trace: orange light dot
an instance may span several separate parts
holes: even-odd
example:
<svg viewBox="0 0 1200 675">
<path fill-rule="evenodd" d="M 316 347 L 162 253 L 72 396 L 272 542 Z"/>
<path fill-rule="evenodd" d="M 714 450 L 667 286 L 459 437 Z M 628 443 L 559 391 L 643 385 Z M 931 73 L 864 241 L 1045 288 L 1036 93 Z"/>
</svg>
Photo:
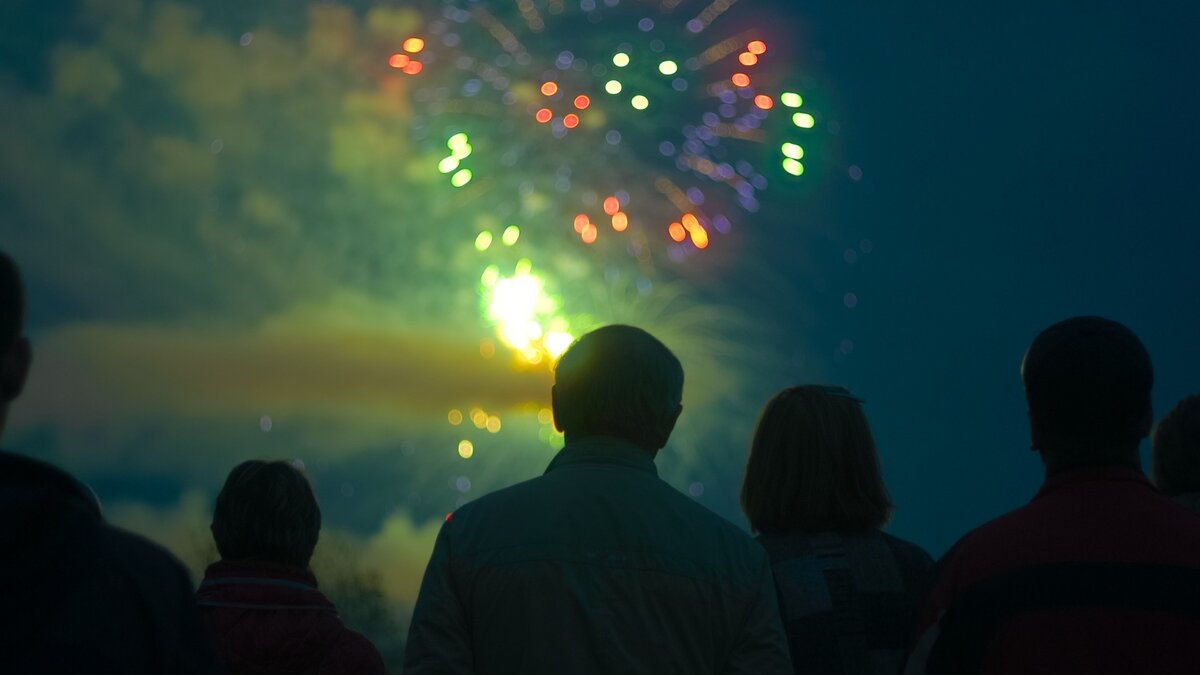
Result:
<svg viewBox="0 0 1200 675">
<path fill-rule="evenodd" d="M 615 231 L 619 232 L 623 232 L 628 228 L 629 222 L 628 215 L 622 212 L 618 212 L 612 216 L 612 226 Z"/>
<path fill-rule="evenodd" d="M 741 64 L 748 67 L 756 65 L 758 62 L 758 56 L 750 52 L 744 52 L 739 55 L 738 59 Z"/>
<path fill-rule="evenodd" d="M 579 125 L 580 121 L 579 116 L 573 113 L 570 113 L 564 116 L 563 121 L 564 126 L 571 129 L 575 128 Z"/>
<path fill-rule="evenodd" d="M 702 228 L 699 228 L 691 232 L 691 238 L 694 245 L 699 249 L 705 249 L 709 244 L 709 239 L 706 231 Z"/>
<path fill-rule="evenodd" d="M 410 63 L 411 59 L 407 54 L 395 53 L 389 57 L 388 62 L 389 66 L 396 69 L 402 69 Z"/>
<path fill-rule="evenodd" d="M 423 68 L 423 64 L 421 62 L 413 60 L 403 67 L 402 72 L 409 75 L 416 75 L 422 72 Z"/>
<path fill-rule="evenodd" d="M 582 239 L 585 244 L 591 244 L 596 241 L 598 234 L 598 229 L 593 223 L 588 223 L 583 230 L 581 234 Z"/>
<path fill-rule="evenodd" d="M 585 95 L 578 95 L 574 100 L 574 106 L 579 110 L 583 110 L 587 109 L 590 105 L 590 98 Z"/>
<path fill-rule="evenodd" d="M 682 242 L 686 237 L 686 233 L 683 225 L 678 222 L 674 222 L 668 227 L 668 232 L 671 239 L 677 242 Z"/>
<path fill-rule="evenodd" d="M 687 231 L 694 231 L 701 227 L 699 222 L 696 216 L 690 213 L 682 215 L 681 223 Z"/>
<path fill-rule="evenodd" d="M 541 87 L 541 93 L 546 96 L 551 96 L 555 95 L 558 91 L 558 86 L 555 82 L 547 81 Z"/>
<path fill-rule="evenodd" d="M 757 55 L 762 55 L 767 51 L 767 47 L 766 43 L 760 40 L 751 41 L 747 46 L 747 51 L 752 54 Z"/>
<path fill-rule="evenodd" d="M 769 110 L 773 108 L 774 102 L 770 96 L 760 94 L 755 97 L 754 102 L 757 107 L 763 110 Z"/>
<path fill-rule="evenodd" d="M 494 357 L 496 349 L 494 344 L 490 339 L 481 341 L 479 350 L 482 357 L 488 359 Z"/>
<path fill-rule="evenodd" d="M 574 228 L 577 233 L 582 234 L 590 221 L 589 217 L 585 214 L 581 213 L 574 218 Z"/>
<path fill-rule="evenodd" d="M 543 124 L 548 123 L 552 119 L 553 115 L 552 111 L 547 108 L 542 108 L 535 113 L 535 118 L 538 122 Z"/>
<path fill-rule="evenodd" d="M 746 87 L 750 86 L 750 77 L 744 73 L 737 73 L 732 76 L 731 80 L 734 85 L 738 87 Z"/>
<path fill-rule="evenodd" d="M 616 214 L 620 209 L 620 203 L 616 196 L 609 196 L 604 200 L 603 207 L 606 214 L 611 216 Z"/>
<path fill-rule="evenodd" d="M 414 54 L 419 53 L 425 48 L 425 42 L 422 38 L 416 37 L 410 37 L 403 42 L 402 46 L 405 51 Z"/>
</svg>

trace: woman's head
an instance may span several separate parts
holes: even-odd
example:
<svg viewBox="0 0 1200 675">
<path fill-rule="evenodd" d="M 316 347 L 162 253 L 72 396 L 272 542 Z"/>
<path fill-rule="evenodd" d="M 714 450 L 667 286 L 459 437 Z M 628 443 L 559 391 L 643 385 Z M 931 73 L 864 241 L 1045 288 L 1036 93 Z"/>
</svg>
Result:
<svg viewBox="0 0 1200 675">
<path fill-rule="evenodd" d="M 867 420 L 861 408 L 862 401 L 840 386 L 808 385 L 785 389 L 771 399 L 762 412 L 753 440 L 741 493 L 742 506 L 755 532 L 799 531 L 803 532 L 858 531 L 882 527 L 890 517 L 892 505 L 882 478 L 878 455 Z"/>
</svg>

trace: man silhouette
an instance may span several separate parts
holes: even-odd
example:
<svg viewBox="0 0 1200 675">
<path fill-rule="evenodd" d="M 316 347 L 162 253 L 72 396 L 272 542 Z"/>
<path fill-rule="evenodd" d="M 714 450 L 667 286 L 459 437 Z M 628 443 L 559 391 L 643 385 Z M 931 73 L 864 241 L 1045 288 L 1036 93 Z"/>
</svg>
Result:
<svg viewBox="0 0 1200 675">
<path fill-rule="evenodd" d="M 410 629 L 405 672 L 409 675 L 432 673 L 637 673 L 656 674 L 754 673 L 762 675 L 792 673 L 766 554 L 748 535 L 658 479 L 654 459 L 667 442 L 682 408 L 683 370 L 678 360 L 660 341 L 638 328 L 613 324 L 581 337 L 558 362 L 552 398 L 556 426 L 565 433 L 565 446 L 551 462 L 544 475 L 481 498 L 460 508 L 444 523 L 426 571 Z"/>
<path fill-rule="evenodd" d="M 0 451 L 0 578 L 5 587 L 0 592 L 0 673 L 72 673 L 136 675 L 211 673 L 218 671 L 203 623 L 191 595 L 191 585 L 186 570 L 167 552 L 144 539 L 105 524 L 92 491 L 65 472 L 27 457 Z M 5 425 L 9 404 L 20 395 L 33 358 L 29 340 L 23 336 L 24 298 L 16 265 L 0 251 L 0 433 Z"/>
<path fill-rule="evenodd" d="M 940 574 L 928 601 L 919 634 L 923 635 L 909 662 L 909 673 L 1085 673 L 1162 674 L 1196 672 L 1195 646 L 1200 642 L 1200 517 L 1156 492 L 1140 470 L 1138 447 L 1150 430 L 1153 374 L 1149 356 L 1139 339 L 1122 324 L 1098 317 L 1079 317 L 1060 322 L 1043 331 L 1028 349 L 1022 367 L 1033 446 L 1045 467 L 1045 483 L 1030 503 L 969 533 L 939 562 Z"/>
</svg>

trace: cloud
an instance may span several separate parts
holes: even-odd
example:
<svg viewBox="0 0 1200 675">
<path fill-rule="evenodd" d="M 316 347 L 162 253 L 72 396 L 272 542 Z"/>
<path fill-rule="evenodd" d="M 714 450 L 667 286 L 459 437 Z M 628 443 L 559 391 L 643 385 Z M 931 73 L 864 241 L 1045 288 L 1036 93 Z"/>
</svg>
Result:
<svg viewBox="0 0 1200 675">
<path fill-rule="evenodd" d="M 295 309 L 252 326 L 238 327 L 203 321 L 177 323 L 172 325 L 81 323 L 58 328 L 38 339 L 36 363 L 28 390 L 13 418 L 14 426 L 56 423 L 71 426 L 151 418 L 161 415 L 197 418 L 244 416 L 250 411 L 271 411 L 278 415 L 369 416 L 401 420 L 442 419 L 446 410 L 469 403 L 493 410 L 509 410 L 548 398 L 550 375 L 546 369 L 521 369 L 502 354 L 482 359 L 477 337 L 440 327 L 407 324 L 396 318 L 381 320 L 391 308 L 375 307 L 360 299 Z"/>
</svg>

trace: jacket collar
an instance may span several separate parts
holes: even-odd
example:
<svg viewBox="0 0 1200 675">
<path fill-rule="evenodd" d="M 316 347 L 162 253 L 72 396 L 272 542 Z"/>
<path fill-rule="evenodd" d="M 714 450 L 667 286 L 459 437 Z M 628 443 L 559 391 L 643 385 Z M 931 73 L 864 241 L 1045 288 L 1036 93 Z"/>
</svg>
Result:
<svg viewBox="0 0 1200 675">
<path fill-rule="evenodd" d="M 221 560 L 209 566 L 196 593 L 199 604 L 204 607 L 240 609 L 318 611 L 336 612 L 334 605 L 318 590 L 316 579 L 310 571 L 288 566 L 254 561 L 227 561 Z"/>
<path fill-rule="evenodd" d="M 285 582 L 309 589 L 315 590 L 318 585 L 315 577 L 310 570 L 275 563 L 259 561 L 239 561 L 221 560 L 209 565 L 205 573 L 204 581 L 216 584 L 228 583 L 232 580 L 242 580 L 251 581 L 260 580 Z"/>
<path fill-rule="evenodd" d="M 1076 486 L 1103 484 L 1115 485 L 1121 483 L 1136 485 L 1154 491 L 1153 487 L 1140 469 L 1121 465 L 1107 465 L 1076 468 L 1058 472 L 1047 477 L 1034 499 L 1040 498 L 1051 492 Z"/>
<path fill-rule="evenodd" d="M 545 473 L 569 466 L 616 466 L 630 468 L 658 476 L 654 458 L 646 450 L 626 440 L 612 437 L 594 436 L 573 440 L 556 455 L 547 468 Z"/>
</svg>

